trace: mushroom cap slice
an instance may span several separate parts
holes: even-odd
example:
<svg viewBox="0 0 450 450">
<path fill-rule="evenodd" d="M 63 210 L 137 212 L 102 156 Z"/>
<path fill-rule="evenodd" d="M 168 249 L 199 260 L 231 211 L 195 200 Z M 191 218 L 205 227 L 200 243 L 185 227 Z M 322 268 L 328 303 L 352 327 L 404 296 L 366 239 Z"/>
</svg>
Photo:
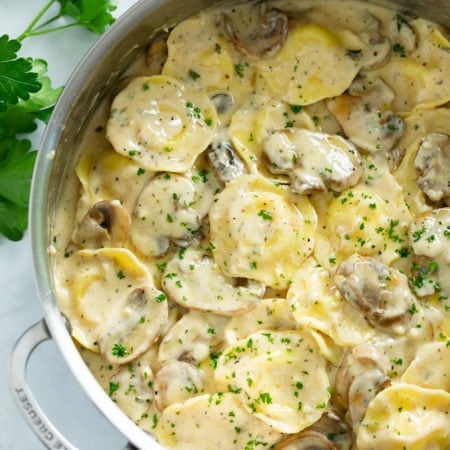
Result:
<svg viewBox="0 0 450 450">
<path fill-rule="evenodd" d="M 309 427 L 297 434 L 291 435 L 276 445 L 275 450 L 347 450 L 351 448 L 352 444 L 352 437 L 349 425 L 340 417 L 336 413 L 333 409 L 327 409 L 320 419 Z"/>
<path fill-rule="evenodd" d="M 277 53 L 285 43 L 288 35 L 288 26 L 289 24 L 287 15 L 280 11 L 275 9 L 267 10 L 267 6 L 266 2 L 260 2 L 258 6 L 252 5 L 243 11 L 239 11 L 238 14 L 245 14 L 250 18 L 247 27 L 241 27 L 238 33 L 233 26 L 232 14 L 234 11 L 229 14 L 223 14 L 224 26 L 228 37 L 238 51 L 245 56 L 259 59 L 263 57 L 270 57 Z M 252 19 L 257 15 L 256 20 Z M 258 7 L 258 11 L 254 10 Z"/>
<path fill-rule="evenodd" d="M 326 436 L 321 433 L 316 431 L 307 430 L 295 435 L 291 436 L 286 440 L 276 446 L 274 450 L 336 450 L 336 448 L 330 441 Z"/>
<path fill-rule="evenodd" d="M 257 448 L 262 449 L 269 449 L 283 436 L 271 427 L 243 409 L 236 395 L 229 393 L 218 393 L 211 395 L 200 395 L 180 403 L 172 404 L 163 411 L 155 431 L 158 440 L 164 445 L 174 450 L 227 449 L 243 449 L 250 445 L 259 444 Z"/>
<path fill-rule="evenodd" d="M 245 409 L 278 431 L 285 433 L 297 433 L 321 418 L 327 405 L 330 395 L 330 389 L 325 358 L 321 355 L 316 343 L 308 331 L 305 329 L 296 331 L 258 331 L 224 349 L 218 360 L 215 372 L 215 379 L 219 389 L 237 394 Z"/>
<path fill-rule="evenodd" d="M 356 444 L 358 448 L 390 448 L 394 449 L 409 448 L 446 448 L 450 439 L 450 393 L 440 389 L 428 389 L 405 383 L 399 383 L 381 391 L 369 404 L 366 414 L 357 431 Z"/>
<path fill-rule="evenodd" d="M 241 314 L 255 307 L 257 302 L 262 298 L 265 290 L 263 284 L 248 279 L 244 285 L 239 285 L 237 280 L 223 275 L 217 263 L 210 257 L 203 252 L 188 247 L 182 254 L 182 260 L 178 254 L 167 264 L 163 276 L 162 286 L 171 300 L 186 308 L 228 316 Z"/>
<path fill-rule="evenodd" d="M 217 142 L 213 142 L 207 152 L 207 156 L 211 165 L 214 169 L 218 177 L 224 184 L 244 174 L 246 170 L 244 165 L 241 159 L 238 155 L 229 141 L 221 141 Z"/>
<path fill-rule="evenodd" d="M 168 308 L 166 295 L 152 286 L 145 286 L 133 290 L 126 299 L 119 314 L 114 317 L 114 321 L 108 321 L 102 328 L 102 334 L 99 340 L 99 347 L 101 352 L 110 363 L 125 364 L 142 355 L 159 337 L 168 319 Z"/>
<path fill-rule="evenodd" d="M 112 104 L 110 118 L 107 124 L 107 136 L 116 151 L 135 160 L 142 167 L 151 171 L 160 171 L 183 172 L 190 169 L 198 155 L 205 150 L 211 141 L 216 124 L 216 110 L 206 94 L 186 86 L 174 78 L 164 75 L 154 75 L 149 77 L 138 77 L 132 80 L 126 88 L 116 96 Z"/>
<path fill-rule="evenodd" d="M 128 237 L 128 233 L 131 223 L 131 219 L 129 213 L 121 204 L 118 200 L 112 200 L 110 201 L 100 201 L 94 204 L 83 219 L 77 226 L 72 235 L 72 241 L 83 248 L 119 247 L 123 246 Z"/>
<path fill-rule="evenodd" d="M 299 128 L 285 128 L 275 130 L 269 133 L 263 142 L 263 154 L 266 159 L 268 169 L 274 174 L 288 174 L 291 180 L 290 187 L 294 193 L 309 194 L 315 191 L 325 191 L 330 189 L 339 192 L 356 184 L 359 180 L 362 174 L 361 160 L 357 150 L 352 143 L 337 135 L 332 136 L 324 133 L 311 131 Z"/>
<path fill-rule="evenodd" d="M 356 346 L 347 351 L 339 366 L 335 379 L 334 388 L 334 396 L 338 403 L 345 409 L 349 408 L 349 394 L 352 384 L 360 377 L 365 377 L 367 373 L 375 373 L 380 375 L 386 377 L 386 369 L 388 362 L 378 347 L 371 343 L 364 343 Z M 354 391 L 361 383 L 358 382 L 355 386 Z"/>
<path fill-rule="evenodd" d="M 158 359 L 162 364 L 172 361 L 183 361 L 194 364 L 199 363 L 209 356 L 223 341 L 223 328 L 227 320 L 223 317 L 213 314 L 194 311 L 189 311 L 180 318 L 168 331 L 163 337 L 159 347 Z"/>
<path fill-rule="evenodd" d="M 155 401 L 159 411 L 162 411 L 171 404 L 181 402 L 196 395 L 203 393 L 203 373 L 191 364 L 181 361 L 170 361 L 158 370 L 155 375 L 153 384 Z"/>
<path fill-rule="evenodd" d="M 276 289 L 286 288 L 299 265 L 312 252 L 314 243 L 314 233 L 317 221 L 316 213 L 306 196 L 296 196 L 283 186 L 277 186 L 260 176 L 243 175 L 227 184 L 225 188 L 217 197 L 209 212 L 211 240 L 213 244 L 213 256 L 224 274 L 231 277 L 240 277 L 256 280 Z"/>
<path fill-rule="evenodd" d="M 429 199 L 433 202 L 437 202 L 442 200 L 450 207 L 450 136 L 442 133 L 430 133 L 421 140 L 414 161 L 414 167 L 418 172 L 420 176 L 417 180 L 418 185 Z"/>
<path fill-rule="evenodd" d="M 360 308 L 364 313 L 368 321 L 373 325 L 389 333 L 404 334 L 412 325 L 411 316 L 411 309 L 415 299 L 409 288 L 407 277 L 400 272 L 370 257 L 365 257 L 355 253 L 341 263 L 336 273 L 335 280 L 337 287 L 345 299 Z"/>
<path fill-rule="evenodd" d="M 391 381 L 389 377 L 379 370 L 376 369 L 371 371 L 367 371 L 361 374 L 351 383 L 348 394 L 349 416 L 351 422 L 355 431 L 364 417 L 370 402 L 380 391 L 391 385 Z"/>
</svg>

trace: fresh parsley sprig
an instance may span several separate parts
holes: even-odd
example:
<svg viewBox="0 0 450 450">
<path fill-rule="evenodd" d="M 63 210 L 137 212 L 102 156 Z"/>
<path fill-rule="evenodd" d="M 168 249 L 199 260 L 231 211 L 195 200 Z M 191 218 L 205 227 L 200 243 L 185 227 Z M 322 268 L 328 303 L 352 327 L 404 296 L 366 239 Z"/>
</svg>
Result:
<svg viewBox="0 0 450 450">
<path fill-rule="evenodd" d="M 83 27 L 98 34 L 102 33 L 113 23 L 114 17 L 110 14 L 116 7 L 108 0 L 49 0 L 37 14 L 26 29 L 15 39 L 5 35 L 0 36 L 0 233 L 10 240 L 17 241 L 21 239 L 28 225 L 28 207 L 31 179 L 37 151 L 31 149 L 31 141 L 23 137 L 36 131 L 39 121 L 46 124 L 63 87 L 53 88 L 51 81 L 46 75 L 48 66 L 44 59 L 34 59 L 19 56 L 23 39 L 49 33 L 77 26 Z"/>
</svg>

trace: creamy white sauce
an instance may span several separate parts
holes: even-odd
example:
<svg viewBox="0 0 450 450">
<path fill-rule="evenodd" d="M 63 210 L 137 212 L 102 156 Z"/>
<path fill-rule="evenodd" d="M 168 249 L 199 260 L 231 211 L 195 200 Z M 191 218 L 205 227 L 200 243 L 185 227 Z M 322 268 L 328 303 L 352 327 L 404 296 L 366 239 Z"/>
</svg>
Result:
<svg viewBox="0 0 450 450">
<path fill-rule="evenodd" d="M 448 449 L 450 445 L 449 351 L 450 343 L 450 213 L 448 193 L 448 136 L 450 132 L 450 43 L 439 26 L 386 9 L 352 1 L 273 1 L 262 4 L 249 4 L 226 10 L 208 10 L 177 25 L 164 41 L 158 41 L 130 71 L 120 93 L 98 111 L 84 137 L 82 155 L 61 203 L 49 253 L 54 259 L 55 284 L 60 308 L 69 319 L 84 359 L 107 393 L 131 419 L 169 448 L 184 450 L 289 448 L 420 449 Z M 430 185 L 430 174 L 438 173 L 439 196 Z"/>
</svg>

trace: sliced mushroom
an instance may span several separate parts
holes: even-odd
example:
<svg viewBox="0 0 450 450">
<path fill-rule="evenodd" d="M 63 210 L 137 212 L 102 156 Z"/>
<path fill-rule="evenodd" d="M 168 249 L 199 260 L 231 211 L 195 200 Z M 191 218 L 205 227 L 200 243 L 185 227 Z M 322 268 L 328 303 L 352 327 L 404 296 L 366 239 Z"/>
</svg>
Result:
<svg viewBox="0 0 450 450">
<path fill-rule="evenodd" d="M 411 280 L 413 288 L 417 295 L 422 296 L 431 295 L 438 291 L 441 297 L 450 296 L 450 208 L 439 208 L 416 218 L 414 222 L 410 225 L 409 234 L 409 239 L 414 253 L 416 257 L 413 261 L 411 269 Z"/>
<path fill-rule="evenodd" d="M 356 391 L 358 386 L 360 386 L 364 383 L 366 374 L 372 372 L 377 374 L 381 377 L 386 377 L 388 364 L 379 348 L 373 344 L 369 343 L 365 343 L 354 347 L 347 351 L 340 365 L 336 374 L 335 383 L 333 390 L 333 394 L 338 404 L 346 410 L 350 408 L 349 395 L 352 385 L 360 377 L 364 378 L 357 382 L 353 391 Z M 372 375 L 370 375 L 367 380 L 371 379 Z M 355 400 L 355 395 L 352 399 Z M 360 400 L 358 403 L 361 404 Z"/>
<path fill-rule="evenodd" d="M 190 311 L 180 318 L 164 336 L 160 344 L 158 358 L 162 364 L 172 361 L 184 361 L 195 365 L 199 363 L 209 356 L 223 341 L 223 328 L 227 320 L 220 316 L 213 314 Z"/>
<path fill-rule="evenodd" d="M 127 211 L 117 199 L 110 201 L 99 201 L 91 208 L 77 227 L 72 235 L 72 241 L 76 244 L 83 248 L 120 247 L 122 247 L 127 239 L 129 230 L 131 223 L 131 219 Z"/>
<path fill-rule="evenodd" d="M 167 36 L 161 36 L 153 41 L 149 47 L 146 54 L 146 61 L 147 69 L 149 74 L 160 74 L 168 55 Z"/>
<path fill-rule="evenodd" d="M 233 26 L 233 19 L 227 14 L 223 14 L 224 26 L 228 37 L 238 51 L 245 56 L 249 57 L 260 58 L 266 56 L 274 56 L 284 44 L 286 40 L 288 32 L 288 19 L 287 15 L 280 11 L 275 9 L 267 10 L 267 6 L 265 2 L 260 2 L 259 7 L 258 17 L 256 21 L 251 20 L 245 25 L 245 29 L 236 30 Z"/>
<path fill-rule="evenodd" d="M 374 326 L 386 332 L 402 335 L 412 326 L 411 316 L 411 308 L 414 303 L 414 297 L 409 289 L 407 277 L 397 270 L 385 265 L 373 258 L 353 254 L 341 263 L 336 273 L 335 280 L 337 287 L 345 299 L 361 309 L 370 323 Z"/>
<path fill-rule="evenodd" d="M 352 384 L 350 386 L 348 395 L 349 415 L 351 421 L 354 429 L 357 428 L 364 417 L 370 402 L 380 391 L 390 386 L 391 382 L 390 378 L 384 373 L 377 369 L 373 370 L 369 370 L 356 377 Z"/>
<path fill-rule="evenodd" d="M 342 127 L 347 137 L 359 147 L 369 152 L 387 151 L 391 150 L 403 134 L 403 120 L 389 109 L 395 97 L 394 91 L 380 79 L 369 83 L 360 77 L 352 83 L 347 93 L 328 101 L 327 105 Z"/>
<path fill-rule="evenodd" d="M 233 97 L 232 94 L 228 93 L 217 93 L 211 97 L 211 100 L 215 107 L 217 112 L 219 115 L 224 114 L 230 111 L 233 106 L 235 102 Z"/>
<path fill-rule="evenodd" d="M 361 162 L 358 152 L 352 143 L 339 136 L 297 128 L 284 128 L 275 130 L 267 135 L 263 142 L 263 155 L 266 159 L 267 166 L 272 173 L 279 174 L 288 174 L 291 180 L 291 190 L 296 193 L 307 194 L 317 191 L 335 190 L 339 192 L 356 184 L 362 173 Z"/>
<path fill-rule="evenodd" d="M 149 287 L 138 288 L 131 292 L 126 301 L 119 317 L 112 317 L 103 328 L 103 334 L 99 341 L 100 351 L 109 362 L 119 364 L 123 364 L 128 363 L 143 354 L 159 337 L 168 317 L 168 311 L 167 300 L 165 294 L 155 288 Z"/>
<path fill-rule="evenodd" d="M 209 203 L 212 199 L 212 192 L 209 187 L 209 182 L 194 182 L 194 173 L 190 180 L 188 175 L 165 174 L 153 178 L 142 191 L 137 201 L 130 230 L 130 237 L 133 243 L 141 253 L 156 256 L 164 254 L 169 248 L 171 242 L 184 246 L 196 237 L 203 218 L 208 211 Z"/>
<path fill-rule="evenodd" d="M 448 206 L 450 206 L 450 137 L 446 134 L 436 133 L 432 133 L 421 139 L 414 162 L 414 168 L 419 172 L 419 177 L 417 180 L 418 185 L 429 199 L 434 202 L 443 201 Z"/>
<path fill-rule="evenodd" d="M 174 403 L 181 402 L 193 396 L 201 394 L 203 390 L 202 372 L 190 364 L 182 361 L 171 361 L 165 365 L 156 373 L 153 386 L 156 403 L 159 410 L 162 411 L 169 405 Z"/>
<path fill-rule="evenodd" d="M 320 419 L 308 428 L 308 430 L 319 432 L 328 438 L 336 449 L 337 450 L 347 450 L 351 448 L 352 442 L 352 431 L 348 423 L 337 412 L 334 408 L 328 407 L 327 409 Z"/>
<path fill-rule="evenodd" d="M 238 280 L 224 275 L 215 261 L 203 252 L 190 248 L 182 253 L 182 259 L 178 254 L 168 263 L 163 274 L 163 287 L 171 299 L 178 304 L 187 308 L 226 316 L 240 314 L 254 308 L 265 292 L 265 288 L 263 284 L 253 280 L 244 280 L 240 286 Z"/>
<path fill-rule="evenodd" d="M 294 435 L 289 438 L 275 447 L 275 450 L 336 450 L 336 448 L 330 441 L 326 436 L 321 433 L 316 431 L 304 431 L 297 435 Z"/>
<path fill-rule="evenodd" d="M 218 177 L 224 184 L 240 176 L 245 173 L 245 167 L 241 159 L 235 151 L 231 143 L 227 141 L 220 141 L 218 142 L 213 142 L 207 151 L 207 156 Z"/>
<path fill-rule="evenodd" d="M 331 409 L 327 409 L 320 419 L 312 425 L 299 433 L 290 436 L 275 446 L 275 450 L 347 450 L 351 448 L 352 442 L 352 435 L 348 424 Z"/>
</svg>

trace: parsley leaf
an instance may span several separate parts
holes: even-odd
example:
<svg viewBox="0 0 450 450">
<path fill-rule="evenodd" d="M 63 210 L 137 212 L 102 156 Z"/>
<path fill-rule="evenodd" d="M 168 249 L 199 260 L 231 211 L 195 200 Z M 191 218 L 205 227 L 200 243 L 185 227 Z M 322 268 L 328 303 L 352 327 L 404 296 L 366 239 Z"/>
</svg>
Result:
<svg viewBox="0 0 450 450">
<path fill-rule="evenodd" d="M 114 19 L 110 12 L 115 10 L 116 6 L 112 4 L 110 0 L 58 0 L 61 6 L 60 16 L 67 16 L 73 18 L 75 21 L 74 25 L 82 26 L 96 33 L 101 34 L 113 23 Z"/>
<path fill-rule="evenodd" d="M 38 120 L 46 123 L 63 88 L 53 88 L 50 80 L 47 76 L 47 63 L 42 59 L 25 58 L 20 56 L 21 42 L 26 38 L 52 32 L 74 26 L 82 26 L 100 35 L 115 20 L 110 12 L 117 8 L 108 0 L 48 0 L 22 34 L 13 40 L 7 35 L 0 36 L 0 233 L 9 239 L 15 241 L 20 240 L 28 225 L 28 205 L 31 180 L 37 152 L 31 150 L 31 142 L 21 135 L 33 133 L 38 127 Z M 57 19 L 64 19 L 69 22 L 60 26 L 51 27 Z M 60 7 L 52 17 L 48 17 L 56 4 Z"/>
<path fill-rule="evenodd" d="M 0 232 L 7 238 L 12 241 L 18 241 L 22 239 L 23 235 L 23 231 L 27 228 L 28 222 L 28 208 L 26 207 L 20 206 L 5 199 L 0 196 Z"/>
<path fill-rule="evenodd" d="M 8 105 L 14 105 L 18 103 L 19 99 L 28 100 L 31 93 L 35 93 L 41 88 L 41 84 L 38 80 L 38 74 L 32 71 L 33 66 L 32 61 L 28 58 L 17 58 L 17 52 L 21 46 L 20 42 L 16 40 L 12 40 L 6 35 L 0 36 L 0 111 L 5 111 Z"/>
<path fill-rule="evenodd" d="M 31 142 L 28 140 L 11 140 L 10 144 L 10 148 L 5 158 L 0 163 L 0 196 L 19 206 L 26 207 L 28 202 L 29 192 L 31 179 L 36 153 L 37 152 L 30 152 Z"/>
</svg>

